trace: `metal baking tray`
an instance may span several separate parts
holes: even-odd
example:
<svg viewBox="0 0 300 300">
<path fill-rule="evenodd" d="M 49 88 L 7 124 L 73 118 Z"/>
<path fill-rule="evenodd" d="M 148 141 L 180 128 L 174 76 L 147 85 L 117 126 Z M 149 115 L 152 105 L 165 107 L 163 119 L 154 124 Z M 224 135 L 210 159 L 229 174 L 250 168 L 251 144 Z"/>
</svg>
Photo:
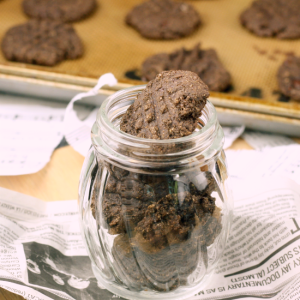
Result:
<svg viewBox="0 0 300 300">
<path fill-rule="evenodd" d="M 119 79 L 119 84 L 115 88 L 103 88 L 98 96 L 102 99 L 114 91 L 132 85 L 141 84 L 141 81 L 129 79 L 128 74 L 137 74 L 142 63 L 148 56 L 161 52 L 170 52 L 181 47 L 192 48 L 195 44 L 200 42 L 203 49 L 212 48 L 216 49 L 222 62 L 232 75 L 233 81 L 232 90 L 226 93 L 211 93 L 210 100 L 217 106 L 220 113 L 232 116 L 226 120 L 235 123 L 248 119 L 248 127 L 273 131 L 272 126 L 276 127 L 276 132 L 288 133 L 299 137 L 300 127 L 289 132 L 290 128 L 299 127 L 300 117 L 300 102 L 295 101 L 284 98 L 281 103 L 276 80 L 276 71 L 289 52 L 300 56 L 300 40 L 280 40 L 256 37 L 241 26 L 239 22 L 239 16 L 242 11 L 249 6 L 252 0 L 215 0 L 189 1 L 201 14 L 204 24 L 192 35 L 183 39 L 170 41 L 150 40 L 143 38 L 133 29 L 125 24 L 124 19 L 128 11 L 134 6 L 142 2 L 139 0 L 132 0 L 120 1 L 116 0 L 104 1 L 99 0 L 98 9 L 87 19 L 74 23 L 74 27 L 83 41 L 85 48 L 84 56 L 76 60 L 65 61 L 53 67 L 45 67 L 6 61 L 0 52 L 0 90 L 5 92 L 29 95 L 62 101 L 69 101 L 73 95 L 80 91 L 87 90 L 96 84 L 98 77 L 107 72 L 111 72 Z M 24 22 L 28 19 L 21 9 L 21 0 L 0 1 L 0 17 L 1 21 L 0 40 L 10 27 Z M 262 99 L 247 97 L 241 95 L 252 95 L 252 90 L 261 92 Z M 282 127 L 277 127 L 273 123 L 277 121 L 281 124 L 287 124 Z M 262 120 L 274 125 L 267 127 Z"/>
<path fill-rule="evenodd" d="M 219 120 L 222 125 L 244 125 L 248 128 L 263 131 L 283 134 L 295 137 L 300 137 L 300 119 L 272 114 L 260 113 L 219 106 L 218 103 L 223 100 L 215 95 L 209 98 L 211 102 L 215 104 Z M 88 91 L 90 87 L 76 84 L 56 82 L 33 78 L 27 78 L 10 75 L 0 75 L 0 90 L 5 91 L 9 93 L 22 94 L 25 92 L 26 97 L 30 96 L 34 98 L 63 102 L 67 103 L 74 96 L 79 93 Z M 106 88 L 100 89 L 98 95 L 93 97 L 85 98 L 83 104 L 87 105 L 99 106 L 105 98 L 112 94 L 117 90 L 132 86 L 129 84 L 120 83 L 113 88 Z M 90 84 L 94 87 L 96 80 Z"/>
</svg>

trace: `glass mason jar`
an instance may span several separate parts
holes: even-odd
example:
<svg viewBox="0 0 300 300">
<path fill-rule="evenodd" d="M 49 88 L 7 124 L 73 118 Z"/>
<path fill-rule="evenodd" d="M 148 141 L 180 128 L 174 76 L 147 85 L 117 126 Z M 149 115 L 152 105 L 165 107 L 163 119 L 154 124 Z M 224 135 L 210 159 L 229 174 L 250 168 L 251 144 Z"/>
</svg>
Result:
<svg viewBox="0 0 300 300">
<path fill-rule="evenodd" d="M 212 275 L 225 246 L 232 217 L 232 200 L 227 187 L 227 172 L 225 155 L 222 148 L 224 137 L 222 129 L 219 124 L 214 106 L 208 101 L 199 120 L 198 129 L 191 135 L 177 139 L 165 140 L 158 140 L 139 138 L 120 131 L 119 126 L 122 116 L 145 86 L 138 86 L 117 92 L 105 100 L 100 109 L 92 130 L 92 146 L 85 160 L 80 178 L 79 195 L 82 228 L 88 252 L 91 259 L 94 273 L 101 286 L 122 297 L 130 299 L 186 299 L 203 289 Z"/>
</svg>

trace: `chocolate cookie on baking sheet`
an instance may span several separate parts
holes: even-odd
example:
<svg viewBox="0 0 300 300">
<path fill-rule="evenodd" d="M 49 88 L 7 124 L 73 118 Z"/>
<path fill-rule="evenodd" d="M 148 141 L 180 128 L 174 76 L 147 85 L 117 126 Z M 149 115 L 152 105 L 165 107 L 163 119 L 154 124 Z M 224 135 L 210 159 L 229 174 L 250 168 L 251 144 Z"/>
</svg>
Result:
<svg viewBox="0 0 300 300">
<path fill-rule="evenodd" d="M 28 16 L 32 18 L 43 19 L 55 20 L 65 22 L 72 22 L 77 21 L 84 18 L 94 11 L 96 7 L 96 0 L 23 0 L 22 6 L 24 11 Z"/>
<path fill-rule="evenodd" d="M 267 37 L 276 37 L 280 39 L 291 39 L 300 38 L 300 0 L 257 0 L 252 3 L 251 7 L 243 12 L 240 17 L 241 24 L 258 36 Z"/>
<path fill-rule="evenodd" d="M 66 59 L 74 59 L 83 55 L 83 46 L 80 39 L 71 25 L 55 21 L 37 20 L 32 20 L 24 24 L 18 25 L 9 29 L 6 33 L 2 41 L 2 50 L 6 59 L 14 61 L 48 66 L 52 66 Z"/>
<path fill-rule="evenodd" d="M 177 50 L 169 54 L 167 53 L 160 53 L 147 58 L 142 65 L 142 74 L 143 80 L 149 81 L 155 78 L 157 74 L 161 73 L 162 71 L 173 70 L 188 70 L 197 74 L 209 88 L 212 91 L 224 91 L 231 83 L 231 75 L 225 68 L 220 61 L 216 52 L 214 49 L 202 50 L 198 44 L 191 50 L 187 50 L 184 48 Z"/>
<path fill-rule="evenodd" d="M 282 93 L 286 96 L 290 97 L 295 100 L 300 100 L 300 57 L 290 56 L 283 63 L 279 68 L 277 76 L 279 88 Z"/>
<path fill-rule="evenodd" d="M 147 38 L 154 39 L 177 39 L 191 34 L 201 23 L 201 19 L 197 11 L 189 4 L 180 2 L 176 2 L 172 0 L 151 0 L 134 7 L 133 9 L 126 17 L 126 23 L 130 25 L 140 32 L 141 35 Z"/>
</svg>

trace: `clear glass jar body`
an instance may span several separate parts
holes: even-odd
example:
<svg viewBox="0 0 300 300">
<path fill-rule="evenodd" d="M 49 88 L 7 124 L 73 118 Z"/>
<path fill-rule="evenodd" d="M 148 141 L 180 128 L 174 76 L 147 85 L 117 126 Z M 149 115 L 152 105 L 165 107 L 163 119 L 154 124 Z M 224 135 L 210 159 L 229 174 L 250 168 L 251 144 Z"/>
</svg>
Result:
<svg viewBox="0 0 300 300">
<path fill-rule="evenodd" d="M 92 129 L 92 146 L 85 160 L 80 179 L 79 196 L 83 234 L 92 263 L 95 276 L 101 285 L 119 296 L 130 299 L 186 299 L 203 289 L 208 282 L 224 249 L 229 232 L 232 215 L 232 199 L 227 186 L 227 172 L 225 155 L 222 149 L 223 143 L 223 132 L 217 120 L 216 112 L 212 104 L 208 102 L 199 121 L 200 129 L 187 137 L 171 140 L 151 140 L 138 138 L 119 131 L 120 118 L 145 86 L 141 86 L 120 91 L 106 99 L 100 109 L 95 123 Z"/>
</svg>

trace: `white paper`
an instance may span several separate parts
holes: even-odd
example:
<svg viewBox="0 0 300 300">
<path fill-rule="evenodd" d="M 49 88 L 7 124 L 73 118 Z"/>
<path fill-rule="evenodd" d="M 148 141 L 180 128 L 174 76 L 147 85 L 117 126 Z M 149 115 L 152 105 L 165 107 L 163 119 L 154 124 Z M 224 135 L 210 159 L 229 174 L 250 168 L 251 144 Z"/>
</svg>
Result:
<svg viewBox="0 0 300 300">
<path fill-rule="evenodd" d="M 299 292 L 300 254 L 300 186 L 289 179 L 280 177 L 267 177 L 263 179 L 252 181 L 242 181 L 234 188 L 235 204 L 234 217 L 227 245 L 210 284 L 191 299 L 195 300 L 224 299 L 237 299 L 246 295 L 248 299 L 264 298 L 263 294 L 276 296 L 275 300 L 300 299 L 292 295 Z M 95 299 L 112 300 L 119 297 L 100 287 L 92 272 L 91 264 L 84 245 L 78 223 L 79 215 L 77 201 L 73 200 L 68 201 L 46 202 L 21 194 L 0 188 L 0 287 L 23 296 L 27 299 L 35 299 L 46 300 L 52 299 L 89 300 Z"/>
<path fill-rule="evenodd" d="M 245 126 L 236 126 L 232 127 L 226 126 L 222 126 L 225 138 L 225 140 L 223 148 L 226 149 L 230 147 L 237 138 L 241 136 L 245 129 Z"/>
<path fill-rule="evenodd" d="M 101 288 L 94 276 L 91 265 L 82 237 L 79 223 L 78 200 L 50 202 L 44 202 L 35 198 L 0 188 L 0 287 L 23 296 L 27 299 L 34 299 L 47 300 L 51 299 L 88 300 L 98 299 L 105 300 L 112 300 L 118 297 Z"/>
<path fill-rule="evenodd" d="M 96 116 L 98 109 L 93 110 L 89 117 L 83 121 L 79 119 L 73 107 L 75 102 L 87 97 L 94 96 L 98 94 L 99 89 L 105 85 L 114 86 L 117 82 L 116 78 L 111 73 L 107 73 L 100 77 L 96 86 L 88 92 L 84 93 L 77 94 L 70 102 L 67 107 L 65 112 L 64 123 L 64 134 L 67 141 L 75 150 L 84 156 L 86 155 L 90 147 L 91 143 L 91 128 L 96 119 Z"/>
<path fill-rule="evenodd" d="M 263 150 L 263 149 L 294 144 L 298 144 L 290 138 L 282 135 L 273 134 L 269 133 L 270 134 L 254 131 L 248 131 L 247 129 L 247 131 L 243 133 L 242 138 L 251 146 L 255 149 L 258 150 Z"/>
<path fill-rule="evenodd" d="M 64 114 L 64 109 L 36 105 L 8 104 L 1 104 L 0 115 L 0 175 L 18 175 L 34 173 L 43 168 L 49 161 L 52 153 L 63 137 L 62 127 Z"/>
<path fill-rule="evenodd" d="M 267 148 L 261 151 L 245 150 L 234 151 L 232 150 L 227 150 L 226 153 L 229 169 L 229 174 L 234 178 L 240 179 L 253 178 L 251 177 L 258 178 L 272 175 L 285 176 L 291 178 L 300 184 L 300 145 L 296 144 L 295 145 L 283 146 L 272 148 Z"/>
<path fill-rule="evenodd" d="M 278 294 L 288 284 L 297 277 L 300 271 L 300 186 L 288 179 L 273 177 L 269 177 L 262 180 L 246 181 L 235 187 L 235 200 L 234 218 L 226 248 L 210 284 L 196 296 L 190 299 L 198 300 L 221 299 L 237 299 L 241 298 L 252 299 L 267 298 L 262 295 Z M 280 300 L 288 300 L 288 297 L 284 297 Z"/>
</svg>

